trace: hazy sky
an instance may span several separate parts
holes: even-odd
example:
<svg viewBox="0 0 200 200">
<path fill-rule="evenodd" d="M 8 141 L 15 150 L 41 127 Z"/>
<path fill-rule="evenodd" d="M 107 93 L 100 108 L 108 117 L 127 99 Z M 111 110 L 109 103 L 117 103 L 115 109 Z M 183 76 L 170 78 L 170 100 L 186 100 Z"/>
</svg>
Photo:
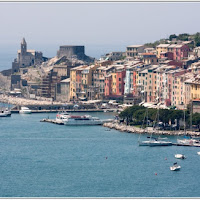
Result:
<svg viewBox="0 0 200 200">
<path fill-rule="evenodd" d="M 111 3 L 105 3 L 100 3 L 0 3 L 0 38 L 1 52 L 8 44 L 8 49 L 12 49 L 15 53 L 19 48 L 22 37 L 25 37 L 28 44 L 28 49 L 42 50 L 45 56 L 54 56 L 60 45 L 71 45 L 69 44 L 85 45 L 86 53 L 90 56 L 99 56 L 110 51 L 125 51 L 125 46 L 133 44 L 142 44 L 148 42 L 152 42 L 158 39 L 167 37 L 173 33 L 179 34 L 184 32 L 191 33 L 200 32 L 200 3 Z"/>
</svg>

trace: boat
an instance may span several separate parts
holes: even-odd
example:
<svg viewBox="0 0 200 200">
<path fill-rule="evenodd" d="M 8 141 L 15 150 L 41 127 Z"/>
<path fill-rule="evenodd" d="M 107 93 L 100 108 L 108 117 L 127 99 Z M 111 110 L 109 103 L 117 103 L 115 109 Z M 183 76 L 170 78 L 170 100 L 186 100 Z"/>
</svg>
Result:
<svg viewBox="0 0 200 200">
<path fill-rule="evenodd" d="M 150 138 L 150 140 L 144 141 L 139 141 L 139 146 L 152 146 L 150 147 L 157 146 L 171 146 L 172 144 L 172 142 L 168 141 L 162 141 L 161 138 L 149 137 L 146 138 Z"/>
<path fill-rule="evenodd" d="M 200 152 L 197 152 L 198 155 L 200 155 Z"/>
<path fill-rule="evenodd" d="M 58 113 L 56 116 L 56 120 L 60 120 L 67 119 L 68 118 L 70 114 L 66 112 L 60 112 L 62 113 Z"/>
<path fill-rule="evenodd" d="M 93 117 L 89 115 L 72 115 L 68 113 L 59 113 L 56 115 L 56 119 L 57 121 L 59 120 L 63 120 L 61 121 L 65 124 L 63 125 L 101 125 L 105 122 L 107 121 L 105 120 L 101 120 L 97 117 Z"/>
<path fill-rule="evenodd" d="M 9 111 L 7 107 L 4 111 L 4 109 L 0 110 L 0 117 L 7 117 L 11 116 L 11 112 L 10 109 Z"/>
<path fill-rule="evenodd" d="M 175 158 L 180 159 L 186 159 L 186 156 L 183 154 L 175 154 Z"/>
<path fill-rule="evenodd" d="M 168 139 L 166 138 L 156 137 L 152 137 L 152 132 L 150 137 L 148 137 L 150 136 L 146 137 L 150 139 L 145 141 L 140 141 L 140 138 L 138 141 L 139 146 L 148 146 L 152 147 L 157 146 L 171 146 L 172 144 L 172 142 L 168 141 L 163 141 L 163 139 Z M 147 107 L 146 114 L 146 121 L 147 125 L 145 126 L 148 126 L 148 109 Z M 158 111 L 157 115 L 159 116 L 159 108 Z M 147 131 L 145 132 L 148 132 L 148 128 Z"/>
<path fill-rule="evenodd" d="M 178 139 L 177 137 L 177 146 L 187 146 L 200 147 L 200 138 L 196 138 L 191 136 L 188 136 L 186 129 L 186 121 L 185 108 L 184 111 L 184 137 L 182 139 Z M 192 130 L 192 108 L 191 110 L 190 118 L 191 128 L 191 132 Z"/>
<path fill-rule="evenodd" d="M 21 114 L 31 114 L 33 112 L 27 107 L 21 107 L 21 110 L 18 112 Z"/>
<path fill-rule="evenodd" d="M 170 167 L 170 170 L 173 171 L 177 171 L 181 169 L 181 166 L 176 163 L 174 163 L 174 165 Z"/>
</svg>

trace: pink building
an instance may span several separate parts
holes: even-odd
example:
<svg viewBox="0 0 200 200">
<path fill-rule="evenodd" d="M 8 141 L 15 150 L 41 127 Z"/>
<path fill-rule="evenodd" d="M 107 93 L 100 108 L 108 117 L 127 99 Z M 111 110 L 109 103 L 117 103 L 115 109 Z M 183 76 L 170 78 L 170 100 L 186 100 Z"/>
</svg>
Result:
<svg viewBox="0 0 200 200">
<path fill-rule="evenodd" d="M 105 96 L 109 96 L 112 95 L 112 75 L 107 75 L 109 76 L 105 76 Z"/>
<path fill-rule="evenodd" d="M 183 45 L 176 45 L 173 49 L 173 60 L 179 60 L 179 61 L 183 59 L 184 58 L 188 57 L 189 47 L 187 45 L 181 44 Z"/>
<path fill-rule="evenodd" d="M 120 96 L 124 95 L 124 80 L 126 73 L 126 71 L 124 70 L 122 71 L 117 71 L 116 74 L 116 95 Z"/>
<path fill-rule="evenodd" d="M 173 52 L 161 52 L 160 54 L 160 58 L 165 58 L 165 57 L 169 59 L 169 60 L 173 60 Z"/>
</svg>

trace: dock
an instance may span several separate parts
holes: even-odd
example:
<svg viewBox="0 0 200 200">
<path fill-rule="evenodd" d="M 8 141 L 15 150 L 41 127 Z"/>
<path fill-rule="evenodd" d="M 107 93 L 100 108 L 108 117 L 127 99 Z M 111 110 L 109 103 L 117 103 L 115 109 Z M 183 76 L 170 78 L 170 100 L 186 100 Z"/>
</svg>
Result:
<svg viewBox="0 0 200 200">
<path fill-rule="evenodd" d="M 52 119 L 43 119 L 39 121 L 42 122 L 46 122 L 60 125 L 64 125 L 65 124 L 61 121 L 56 120 Z"/>
<path fill-rule="evenodd" d="M 200 147 L 200 144 L 190 144 L 192 145 L 188 144 L 182 144 L 174 143 L 171 145 L 178 146 L 183 146 L 196 147 Z"/>
</svg>

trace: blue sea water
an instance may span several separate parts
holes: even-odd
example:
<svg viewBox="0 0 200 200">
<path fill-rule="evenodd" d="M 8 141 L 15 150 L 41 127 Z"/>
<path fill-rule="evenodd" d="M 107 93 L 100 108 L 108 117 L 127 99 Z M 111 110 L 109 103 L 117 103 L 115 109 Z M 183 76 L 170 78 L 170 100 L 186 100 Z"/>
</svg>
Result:
<svg viewBox="0 0 200 200">
<path fill-rule="evenodd" d="M 50 114 L 34 114 L 26 115 L 14 114 L 9 118 L 0 118 L 0 197 L 200 197 L 200 192 L 199 188 L 200 180 L 200 175 L 199 171 L 200 161 L 200 156 L 196 155 L 200 149 L 193 147 L 178 147 L 174 146 L 166 147 L 139 147 L 137 143 L 138 139 L 138 134 L 123 133 L 115 130 L 107 131 L 107 128 L 100 126 L 65 126 L 39 122 L 48 116 L 55 119 L 55 113 Z M 181 170 L 176 172 L 170 171 L 169 167 L 176 161 L 182 166 Z M 110 113 L 92 113 L 93 116 L 97 116 L 101 118 L 110 118 L 114 115 Z M 188 158 L 184 160 L 175 160 L 174 153 L 184 153 Z M 175 141 L 175 137 L 172 136 L 168 139 Z M 146 135 L 141 138 L 145 139 Z"/>
</svg>

